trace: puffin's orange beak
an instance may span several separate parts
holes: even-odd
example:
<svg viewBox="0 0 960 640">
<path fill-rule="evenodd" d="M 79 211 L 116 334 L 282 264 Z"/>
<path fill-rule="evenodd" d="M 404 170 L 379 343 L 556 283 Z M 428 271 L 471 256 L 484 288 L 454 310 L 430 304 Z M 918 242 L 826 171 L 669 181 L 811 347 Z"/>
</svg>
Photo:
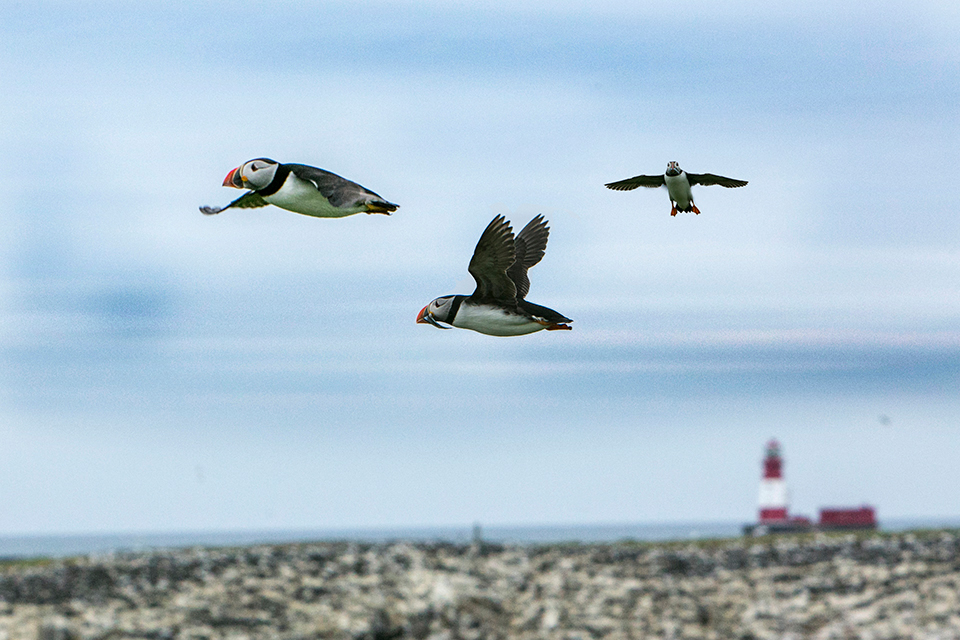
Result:
<svg viewBox="0 0 960 640">
<path fill-rule="evenodd" d="M 223 182 L 222 186 L 228 187 L 232 187 L 240 189 L 244 188 L 239 180 L 239 167 L 233 169 L 228 173 Z"/>
<path fill-rule="evenodd" d="M 416 323 L 429 324 L 441 329 L 450 329 L 453 327 L 448 327 L 441 324 L 435 319 L 433 315 L 427 312 L 428 305 L 419 312 Z"/>
</svg>

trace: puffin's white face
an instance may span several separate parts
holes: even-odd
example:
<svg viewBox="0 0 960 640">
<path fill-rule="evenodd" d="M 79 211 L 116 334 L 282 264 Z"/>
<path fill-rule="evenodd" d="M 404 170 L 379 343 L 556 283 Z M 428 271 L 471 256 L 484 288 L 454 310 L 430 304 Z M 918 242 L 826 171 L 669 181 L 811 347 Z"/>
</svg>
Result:
<svg viewBox="0 0 960 640">
<path fill-rule="evenodd" d="M 678 162 L 674 161 L 668 161 L 666 173 L 668 175 L 675 176 L 680 174 L 682 170 L 680 168 Z"/>
<path fill-rule="evenodd" d="M 430 324 L 439 328 L 445 329 L 450 328 L 438 324 L 441 322 L 448 323 L 451 321 L 449 317 L 451 312 L 453 303 L 455 296 L 451 295 L 438 298 L 432 301 L 420 311 L 416 322 Z"/>
<path fill-rule="evenodd" d="M 250 189 L 262 189 L 269 185 L 274 178 L 278 165 L 275 161 L 265 158 L 258 158 L 245 163 L 239 168 L 240 178 L 244 187 Z"/>
</svg>

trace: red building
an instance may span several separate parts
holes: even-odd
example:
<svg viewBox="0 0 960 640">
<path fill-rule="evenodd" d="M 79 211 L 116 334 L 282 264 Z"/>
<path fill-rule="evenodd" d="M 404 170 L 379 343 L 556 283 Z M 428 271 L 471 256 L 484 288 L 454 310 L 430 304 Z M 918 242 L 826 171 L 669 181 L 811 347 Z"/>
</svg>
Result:
<svg viewBox="0 0 960 640">
<path fill-rule="evenodd" d="M 841 529 L 873 529 L 877 527 L 877 522 L 874 508 L 869 506 L 863 506 L 853 509 L 843 508 L 821 508 L 818 528 L 822 530 Z"/>
</svg>

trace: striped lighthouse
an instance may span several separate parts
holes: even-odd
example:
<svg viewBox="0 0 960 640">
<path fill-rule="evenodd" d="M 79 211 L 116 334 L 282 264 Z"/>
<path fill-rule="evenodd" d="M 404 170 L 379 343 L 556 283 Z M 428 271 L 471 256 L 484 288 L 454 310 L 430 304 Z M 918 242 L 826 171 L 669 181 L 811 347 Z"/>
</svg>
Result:
<svg viewBox="0 0 960 640">
<path fill-rule="evenodd" d="M 759 520 L 760 524 L 784 523 L 788 522 L 788 492 L 783 476 L 783 460 L 781 456 L 779 442 L 775 439 L 771 439 L 767 444 L 765 456 L 763 462 L 763 476 L 760 483 L 759 500 Z"/>
</svg>

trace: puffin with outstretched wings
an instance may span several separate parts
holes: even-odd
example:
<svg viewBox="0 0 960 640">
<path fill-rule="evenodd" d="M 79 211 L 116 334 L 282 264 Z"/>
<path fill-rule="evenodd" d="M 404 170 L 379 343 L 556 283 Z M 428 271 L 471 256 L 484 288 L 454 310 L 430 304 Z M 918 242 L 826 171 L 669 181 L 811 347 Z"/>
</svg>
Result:
<svg viewBox="0 0 960 640">
<path fill-rule="evenodd" d="M 664 175 L 641 175 L 604 185 L 610 189 L 620 191 L 632 190 L 642 186 L 652 188 L 666 186 L 672 205 L 671 216 L 676 216 L 678 212 L 692 212 L 696 214 L 700 213 L 694 202 L 691 190 L 692 185 L 718 185 L 729 188 L 741 187 L 746 185 L 747 181 L 739 180 L 713 174 L 696 174 L 684 172 L 676 161 L 669 161 Z"/>
</svg>

